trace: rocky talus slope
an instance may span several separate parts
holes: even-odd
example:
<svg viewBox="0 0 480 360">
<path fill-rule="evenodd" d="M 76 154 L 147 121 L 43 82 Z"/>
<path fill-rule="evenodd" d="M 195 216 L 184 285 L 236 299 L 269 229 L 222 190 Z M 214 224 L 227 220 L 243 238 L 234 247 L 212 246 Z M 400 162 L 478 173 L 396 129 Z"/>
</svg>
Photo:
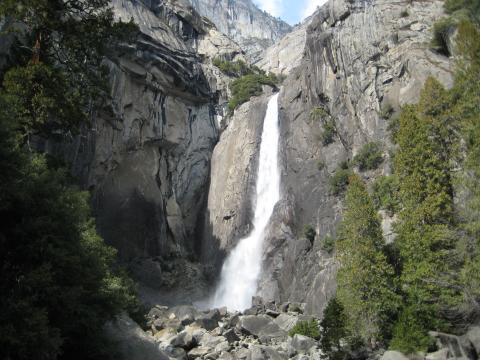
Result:
<svg viewBox="0 0 480 360">
<path fill-rule="evenodd" d="M 333 255 L 322 247 L 325 236 L 335 236 L 337 225 L 342 216 L 341 197 L 333 195 L 329 185 L 329 180 L 341 162 L 352 158 L 364 144 L 374 141 L 381 143 L 385 160 L 378 170 L 361 173 L 366 181 L 390 172 L 388 121 L 381 117 L 382 109 L 388 106 L 398 111 L 400 106 L 417 101 L 420 90 L 428 76 L 434 76 L 447 87 L 452 85 L 452 60 L 431 50 L 429 45 L 433 23 L 443 15 L 443 2 L 439 0 L 417 1 L 359 1 L 331 0 L 309 20 L 310 24 L 302 31 L 302 25 L 265 53 L 267 57 L 260 63 L 265 69 L 289 75 L 283 84 L 280 96 L 282 199 L 275 209 L 265 243 L 263 270 L 259 293 L 264 298 L 278 302 L 293 301 L 306 303 L 305 313 L 321 316 L 328 300 L 335 292 L 336 265 Z M 236 201 L 215 201 L 215 218 L 212 227 L 220 234 L 232 237 L 220 241 L 226 244 L 237 236 L 232 229 L 239 229 L 239 222 L 230 214 L 242 214 L 243 207 L 254 194 L 247 190 L 249 180 L 243 172 L 235 177 L 236 163 L 248 163 L 250 156 L 248 151 L 243 155 L 237 155 L 235 162 L 225 159 L 212 165 L 212 174 L 228 174 L 229 188 L 222 186 L 223 180 L 212 177 L 209 193 L 218 194 L 222 188 L 224 198 Z M 332 144 L 324 146 L 321 139 L 322 121 L 311 114 L 314 108 L 322 108 L 334 122 L 337 134 Z M 258 135 L 253 131 L 240 138 L 233 136 L 221 136 L 218 148 L 255 143 Z M 313 243 L 303 237 L 303 228 L 307 223 L 314 227 L 317 235 Z M 387 236 L 392 220 L 384 214 L 383 225 Z M 294 61 L 299 65 L 293 69 L 285 65 Z M 301 58 L 291 57 L 295 47 Z M 241 221 L 244 230 L 248 224 L 248 219 Z"/>
<path fill-rule="evenodd" d="M 127 317 L 121 317 L 117 322 L 107 325 L 107 331 L 112 339 L 118 341 L 120 348 L 126 359 L 133 360 L 191 360 L 197 359 L 240 360 L 316 360 L 323 359 L 318 340 L 298 334 L 288 335 L 298 322 L 316 320 L 313 316 L 304 314 L 305 304 L 265 302 L 260 298 L 253 298 L 253 307 L 241 313 L 228 311 L 224 308 L 201 311 L 191 306 L 181 306 L 169 307 L 157 305 L 148 312 L 145 332 Z M 437 339 L 439 351 L 426 355 L 426 359 L 436 360 L 447 359 L 448 351 L 460 358 L 478 347 L 477 341 L 480 335 L 480 327 L 472 327 L 464 337 L 433 334 Z M 374 357 L 381 360 L 408 360 L 405 356 L 398 352 L 388 351 L 382 355 L 378 354 Z"/>
<path fill-rule="evenodd" d="M 257 61 L 264 50 L 279 40 L 292 29 L 290 25 L 279 19 L 272 16 L 261 10 L 250 0 L 191 0 L 193 7 L 202 15 L 208 18 L 217 26 L 218 30 L 227 35 L 238 43 L 252 61 Z"/>
</svg>

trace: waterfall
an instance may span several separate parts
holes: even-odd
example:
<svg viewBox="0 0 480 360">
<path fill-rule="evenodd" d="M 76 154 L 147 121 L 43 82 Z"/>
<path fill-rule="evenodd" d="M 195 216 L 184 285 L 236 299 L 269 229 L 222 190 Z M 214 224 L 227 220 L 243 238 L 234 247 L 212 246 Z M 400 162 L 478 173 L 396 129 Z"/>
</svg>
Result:
<svg viewBox="0 0 480 360">
<path fill-rule="evenodd" d="M 256 294 L 258 280 L 261 272 L 264 232 L 267 226 L 275 205 L 278 201 L 280 196 L 280 175 L 278 167 L 278 146 L 279 138 L 278 115 L 278 93 L 270 99 L 264 121 L 261 141 L 256 188 L 256 202 L 254 214 L 253 229 L 249 236 L 240 240 L 238 244 L 229 255 L 223 265 L 219 284 L 211 302 L 210 307 L 220 307 L 225 306 L 232 310 L 244 310 L 250 307 L 252 298 Z"/>
</svg>

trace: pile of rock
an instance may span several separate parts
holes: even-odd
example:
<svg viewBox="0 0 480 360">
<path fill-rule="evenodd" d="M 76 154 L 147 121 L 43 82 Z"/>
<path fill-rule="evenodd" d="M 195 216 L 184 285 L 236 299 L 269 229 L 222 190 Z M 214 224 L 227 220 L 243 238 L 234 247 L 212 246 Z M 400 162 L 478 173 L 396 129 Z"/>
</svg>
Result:
<svg viewBox="0 0 480 360">
<path fill-rule="evenodd" d="M 316 340 L 300 335 L 288 336 L 288 332 L 293 328 L 298 321 L 311 320 L 311 316 L 303 315 L 304 304 L 287 303 L 279 306 L 273 302 L 265 303 L 257 298 L 252 308 L 242 312 L 230 312 L 225 308 L 201 311 L 192 306 L 178 306 L 170 308 L 163 306 L 156 306 L 150 310 L 148 315 L 147 332 L 155 341 L 163 352 L 171 359 L 291 359 L 320 359 L 321 353 Z"/>
</svg>

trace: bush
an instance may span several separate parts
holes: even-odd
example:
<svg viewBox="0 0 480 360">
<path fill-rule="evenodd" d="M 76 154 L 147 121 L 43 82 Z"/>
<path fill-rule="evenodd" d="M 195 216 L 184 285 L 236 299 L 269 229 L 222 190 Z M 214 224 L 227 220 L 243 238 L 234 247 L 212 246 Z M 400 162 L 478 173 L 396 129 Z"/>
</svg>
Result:
<svg viewBox="0 0 480 360">
<path fill-rule="evenodd" d="M 277 81 L 277 77 L 273 74 L 266 75 L 260 74 L 249 74 L 239 78 L 232 82 L 231 88 L 232 92 L 232 97 L 229 102 L 228 107 L 231 114 L 237 107 L 246 102 L 253 96 L 258 96 L 262 94 L 262 85 L 268 85 L 276 88 Z"/>
<path fill-rule="evenodd" d="M 335 238 L 331 237 L 333 236 L 325 236 L 322 243 L 322 248 L 329 253 L 333 252 L 333 251 L 335 247 Z"/>
<path fill-rule="evenodd" d="M 349 169 L 344 169 L 340 168 L 336 170 L 335 174 L 331 177 L 329 181 L 330 187 L 331 190 L 334 195 L 338 195 L 345 191 L 347 187 L 349 182 L 349 177 L 354 173 Z"/>
<path fill-rule="evenodd" d="M 384 103 L 381 107 L 379 114 L 380 117 L 386 120 L 390 118 L 394 112 L 395 111 L 393 107 L 390 103 Z"/>
<path fill-rule="evenodd" d="M 404 9 L 400 14 L 400 17 L 404 18 L 409 16 L 409 14 L 408 10 Z"/>
<path fill-rule="evenodd" d="M 213 64 L 221 70 L 226 75 L 238 77 L 253 73 L 253 69 L 248 66 L 244 61 L 238 60 L 234 62 L 223 60 L 217 58 L 213 60 Z"/>
<path fill-rule="evenodd" d="M 310 113 L 310 119 L 312 120 L 316 120 L 328 117 L 330 116 L 328 112 L 322 107 L 315 107 Z"/>
<path fill-rule="evenodd" d="M 426 352 L 430 350 L 434 350 L 435 340 L 428 335 L 428 331 L 431 327 L 428 321 L 424 321 L 422 312 L 412 306 L 404 309 L 396 323 L 393 329 L 393 338 L 390 344 L 390 349 L 400 351 L 406 354 L 411 354 L 420 351 Z M 431 312 L 427 310 L 426 313 Z"/>
<path fill-rule="evenodd" d="M 289 332 L 289 336 L 293 337 L 296 333 L 297 334 L 309 337 L 318 340 L 320 339 L 320 333 L 318 324 L 316 320 L 314 319 L 309 320 L 311 321 L 299 321 Z"/>
<path fill-rule="evenodd" d="M 382 176 L 377 179 L 373 184 L 372 189 L 372 198 L 376 209 L 383 209 L 388 211 L 391 216 L 397 211 L 399 207 L 398 188 L 398 177 L 391 175 L 393 176 Z"/>
<path fill-rule="evenodd" d="M 335 123 L 333 119 L 330 119 L 323 124 L 323 131 L 321 135 L 322 145 L 326 146 L 334 142 L 334 138 L 336 134 L 336 130 Z"/>
<path fill-rule="evenodd" d="M 346 317 L 343 306 L 334 296 L 328 303 L 323 313 L 323 319 L 320 324 L 321 328 L 321 336 L 320 347 L 323 353 L 328 356 L 329 359 L 335 360 L 346 359 L 346 354 L 342 347 L 341 341 L 345 339 L 347 335 L 346 326 Z"/>
<path fill-rule="evenodd" d="M 446 56 L 451 56 L 448 46 L 448 40 L 449 36 L 452 32 L 455 26 L 454 20 L 450 17 L 445 18 L 441 19 L 436 22 L 433 27 L 433 37 L 431 43 L 432 47 L 438 52 Z"/>
<path fill-rule="evenodd" d="M 320 171 L 324 169 L 325 167 L 326 166 L 324 161 L 320 160 L 318 160 L 317 163 L 317 169 Z"/>
<path fill-rule="evenodd" d="M 308 240 L 312 243 L 313 243 L 315 239 L 316 233 L 315 229 L 310 225 L 309 224 L 304 226 L 303 234 L 307 240 Z"/>
<path fill-rule="evenodd" d="M 379 144 L 374 142 L 369 143 L 365 144 L 358 154 L 354 158 L 353 163 L 359 167 L 360 171 L 373 170 L 377 169 L 379 165 L 383 162 L 383 155 Z"/>
</svg>

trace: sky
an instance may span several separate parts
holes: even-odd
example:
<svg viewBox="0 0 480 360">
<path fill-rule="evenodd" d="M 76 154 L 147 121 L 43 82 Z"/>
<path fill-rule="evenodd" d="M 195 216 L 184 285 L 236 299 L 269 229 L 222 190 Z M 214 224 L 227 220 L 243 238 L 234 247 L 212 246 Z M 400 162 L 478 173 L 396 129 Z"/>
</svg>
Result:
<svg viewBox="0 0 480 360">
<path fill-rule="evenodd" d="M 301 21 L 310 15 L 316 10 L 317 6 L 323 5 L 328 0 L 253 0 L 261 9 L 266 11 L 272 15 L 281 18 L 290 24 L 293 25 Z"/>
</svg>

